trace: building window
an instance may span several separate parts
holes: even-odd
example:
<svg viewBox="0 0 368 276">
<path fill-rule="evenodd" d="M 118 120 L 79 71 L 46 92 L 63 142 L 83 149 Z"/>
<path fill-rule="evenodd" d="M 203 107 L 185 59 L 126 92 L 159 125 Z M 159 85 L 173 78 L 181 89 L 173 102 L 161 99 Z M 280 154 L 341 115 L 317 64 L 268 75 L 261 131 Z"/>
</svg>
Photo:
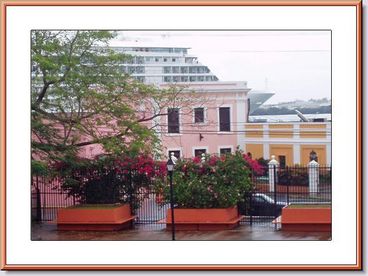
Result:
<svg viewBox="0 0 368 276">
<path fill-rule="evenodd" d="M 189 67 L 189 73 L 195 73 L 193 74 L 198 73 L 198 71 L 197 67 Z"/>
<path fill-rule="evenodd" d="M 220 154 L 222 155 L 231 154 L 231 148 L 220 148 Z"/>
<path fill-rule="evenodd" d="M 280 155 L 278 156 L 280 167 L 281 168 L 285 168 L 286 166 L 286 156 L 282 155 Z"/>
<path fill-rule="evenodd" d="M 137 80 L 143 83 L 145 82 L 145 77 L 141 76 L 139 76 L 135 78 L 137 79 Z"/>
<path fill-rule="evenodd" d="M 195 149 L 194 152 L 195 157 L 200 157 L 203 155 L 201 154 L 206 154 L 206 149 Z"/>
<path fill-rule="evenodd" d="M 172 72 L 171 67 L 163 67 L 165 75 L 167 73 L 171 73 Z"/>
<path fill-rule="evenodd" d="M 309 158 L 310 156 L 310 161 L 314 161 L 313 160 L 317 162 L 318 162 L 318 158 L 317 154 L 313 149 L 310 153 Z"/>
<path fill-rule="evenodd" d="M 220 107 L 219 110 L 219 115 L 220 131 L 227 132 L 231 130 L 230 127 L 230 107 Z"/>
<path fill-rule="evenodd" d="M 159 58 L 155 58 L 155 62 L 159 62 Z"/>
<path fill-rule="evenodd" d="M 181 71 L 181 73 L 188 73 L 188 67 L 180 67 Z"/>
<path fill-rule="evenodd" d="M 168 108 L 168 133 L 180 133 L 179 122 L 179 109 L 177 108 Z"/>
<path fill-rule="evenodd" d="M 174 154 L 174 156 L 178 159 L 180 159 L 180 150 L 169 150 L 168 155 L 169 153 L 169 158 L 173 152 Z"/>
<path fill-rule="evenodd" d="M 128 73 L 131 74 L 135 73 L 135 67 L 133 66 L 129 66 L 128 69 Z"/>
<path fill-rule="evenodd" d="M 167 58 L 164 58 L 163 61 L 166 62 L 167 62 Z"/>
<path fill-rule="evenodd" d="M 146 73 L 145 72 L 145 67 L 143 66 L 139 66 L 135 67 L 135 73 L 142 74 Z"/>
<path fill-rule="evenodd" d="M 194 123 L 204 123 L 204 108 L 194 108 Z"/>
<path fill-rule="evenodd" d="M 180 77 L 178 76 L 174 76 L 173 78 L 173 82 L 180 82 Z"/>
<path fill-rule="evenodd" d="M 176 62 L 176 59 L 174 58 L 172 58 L 172 62 Z"/>
<path fill-rule="evenodd" d="M 170 76 L 164 76 L 164 82 L 172 82 L 172 77 Z"/>
</svg>

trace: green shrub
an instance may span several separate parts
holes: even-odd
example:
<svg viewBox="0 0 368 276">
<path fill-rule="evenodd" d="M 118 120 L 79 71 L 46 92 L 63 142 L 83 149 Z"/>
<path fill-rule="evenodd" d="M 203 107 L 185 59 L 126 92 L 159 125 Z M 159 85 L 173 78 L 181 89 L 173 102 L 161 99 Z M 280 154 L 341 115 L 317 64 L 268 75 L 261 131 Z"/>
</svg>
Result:
<svg viewBox="0 0 368 276">
<path fill-rule="evenodd" d="M 120 156 L 119 158 L 106 156 L 93 160 L 82 160 L 70 163 L 60 162 L 54 164 L 54 169 L 60 177 L 63 190 L 67 191 L 69 196 L 78 197 L 81 203 L 90 204 L 101 204 L 130 203 L 133 209 L 138 208 L 142 200 L 135 196 L 138 192 L 147 189 L 157 175 L 162 175 L 163 166 L 153 160 L 151 156 L 141 155 L 136 157 L 124 156 Z"/>
<path fill-rule="evenodd" d="M 220 157 L 216 156 L 207 156 L 204 162 L 198 157 L 191 160 L 183 160 L 176 163 L 173 175 L 174 197 L 174 201 L 177 207 L 182 208 L 226 208 L 237 205 L 237 203 L 243 201 L 245 193 L 251 189 L 249 156 L 247 157 L 239 151 L 236 151 L 235 154 L 224 155 Z M 156 188 L 158 193 L 162 194 L 166 203 L 170 200 L 170 188 L 167 179 L 156 183 Z"/>
</svg>

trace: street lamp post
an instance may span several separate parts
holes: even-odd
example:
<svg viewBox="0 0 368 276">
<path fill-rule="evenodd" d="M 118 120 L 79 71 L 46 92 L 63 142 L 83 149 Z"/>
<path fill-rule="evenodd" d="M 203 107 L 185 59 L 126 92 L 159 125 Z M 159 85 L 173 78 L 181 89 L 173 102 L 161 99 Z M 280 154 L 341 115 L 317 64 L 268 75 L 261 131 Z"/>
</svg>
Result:
<svg viewBox="0 0 368 276">
<path fill-rule="evenodd" d="M 175 164 L 171 158 L 171 156 L 170 156 L 168 161 L 167 162 L 167 171 L 169 176 L 170 184 L 170 204 L 171 212 L 172 236 L 172 240 L 175 240 L 175 229 L 174 210 L 174 203 L 173 184 L 173 176 L 174 166 Z"/>
</svg>

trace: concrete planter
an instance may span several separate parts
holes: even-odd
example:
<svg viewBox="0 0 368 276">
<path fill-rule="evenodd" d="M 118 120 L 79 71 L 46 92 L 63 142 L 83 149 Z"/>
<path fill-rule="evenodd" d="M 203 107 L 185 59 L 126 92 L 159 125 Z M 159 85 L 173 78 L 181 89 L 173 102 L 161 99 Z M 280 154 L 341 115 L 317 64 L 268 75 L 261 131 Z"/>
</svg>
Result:
<svg viewBox="0 0 368 276">
<path fill-rule="evenodd" d="M 238 226 L 240 221 L 243 216 L 239 216 L 238 213 L 237 207 L 232 207 L 228 208 L 193 209 L 179 208 L 174 208 L 175 230 L 219 230 L 232 229 Z M 171 213 L 171 209 L 168 209 L 167 212 L 166 224 L 168 230 L 171 230 L 172 222 Z"/>
<path fill-rule="evenodd" d="M 291 205 L 283 208 L 281 216 L 281 222 L 282 226 L 281 229 L 286 231 L 315 232 L 331 232 L 331 222 L 332 214 L 330 206 L 323 206 L 313 205 L 309 206 L 305 205 L 301 206 L 296 206 Z"/>
<path fill-rule="evenodd" d="M 131 210 L 129 204 L 119 205 L 103 204 L 99 205 L 81 205 L 60 209 L 57 215 L 57 226 L 58 230 L 102 231 L 110 231 L 131 228 L 134 218 L 131 214 Z"/>
</svg>

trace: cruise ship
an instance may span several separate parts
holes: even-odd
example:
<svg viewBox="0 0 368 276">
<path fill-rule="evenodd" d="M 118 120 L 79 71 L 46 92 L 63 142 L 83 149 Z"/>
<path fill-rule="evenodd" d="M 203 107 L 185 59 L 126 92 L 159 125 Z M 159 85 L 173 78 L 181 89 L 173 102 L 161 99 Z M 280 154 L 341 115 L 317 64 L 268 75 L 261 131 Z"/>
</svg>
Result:
<svg viewBox="0 0 368 276">
<path fill-rule="evenodd" d="M 219 80 L 217 76 L 211 72 L 209 68 L 201 63 L 196 56 L 189 55 L 187 51 L 191 48 L 181 47 L 153 47 L 131 46 L 129 47 L 110 47 L 114 50 L 131 56 L 126 63 L 122 64 L 121 68 L 125 73 L 129 74 L 141 82 L 149 84 L 177 83 L 200 82 L 215 82 Z M 252 90 L 249 94 L 250 104 L 250 115 L 265 102 L 275 94 L 268 91 L 260 91 Z"/>
</svg>

